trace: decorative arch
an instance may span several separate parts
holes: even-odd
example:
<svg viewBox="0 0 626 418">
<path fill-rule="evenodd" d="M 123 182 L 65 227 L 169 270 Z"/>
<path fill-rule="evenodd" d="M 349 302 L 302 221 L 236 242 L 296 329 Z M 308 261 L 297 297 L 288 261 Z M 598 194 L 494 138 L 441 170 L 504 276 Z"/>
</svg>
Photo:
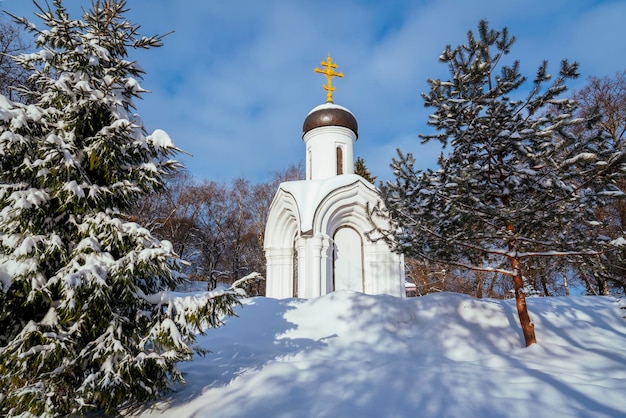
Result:
<svg viewBox="0 0 626 418">
<path fill-rule="evenodd" d="M 335 231 L 341 227 L 349 226 L 358 231 L 368 231 L 372 229 L 371 225 L 367 216 L 367 206 L 373 204 L 378 200 L 378 196 L 375 191 L 370 189 L 370 185 L 360 178 L 355 175 L 355 181 L 337 189 L 328 194 L 319 204 L 314 217 L 313 230 L 322 232 L 329 236 L 333 235 Z"/>
<path fill-rule="evenodd" d="M 288 247 L 293 245 L 293 237 L 297 235 L 298 229 L 298 225 L 300 225 L 300 214 L 297 202 L 292 195 L 286 192 L 282 189 L 279 189 L 269 208 L 265 233 L 264 248 Z"/>
<path fill-rule="evenodd" d="M 266 281 L 266 296 L 280 298 L 293 297 L 298 288 L 295 282 L 297 276 L 294 270 L 296 266 L 294 259 L 296 255 L 294 244 L 299 234 L 300 217 L 297 202 L 291 195 L 280 188 L 270 206 L 265 232 L 264 245 L 267 269 L 266 276 L 273 279 Z"/>
<path fill-rule="evenodd" d="M 367 208 L 379 202 L 379 197 L 374 187 L 359 176 L 354 175 L 355 181 L 347 182 L 330 193 L 319 203 L 314 217 L 313 230 L 332 237 L 339 228 L 351 228 L 360 232 L 363 269 L 363 293 L 376 294 L 382 293 L 402 296 L 404 292 L 404 280 L 403 257 L 392 252 L 383 240 L 373 241 L 365 236 L 366 232 L 372 230 L 372 226 L 368 217 Z M 334 267 L 329 274 L 334 274 Z"/>
<path fill-rule="evenodd" d="M 376 205 L 380 200 L 375 187 L 356 174 L 346 174 L 328 179 L 287 182 L 281 184 L 270 206 L 266 229 L 264 246 L 267 260 L 266 293 L 267 297 L 284 298 L 296 296 L 303 298 L 316 297 L 343 288 L 374 294 L 404 295 L 404 270 L 402 257 L 392 252 L 385 242 L 381 240 L 374 242 L 365 234 L 372 229 L 367 212 L 368 205 Z M 346 261 L 362 273 L 336 273 L 336 261 Z M 336 254 L 344 247 L 353 251 L 346 259 L 342 259 L 342 254 Z M 347 282 L 342 282 L 343 278 L 349 278 Z"/>
</svg>

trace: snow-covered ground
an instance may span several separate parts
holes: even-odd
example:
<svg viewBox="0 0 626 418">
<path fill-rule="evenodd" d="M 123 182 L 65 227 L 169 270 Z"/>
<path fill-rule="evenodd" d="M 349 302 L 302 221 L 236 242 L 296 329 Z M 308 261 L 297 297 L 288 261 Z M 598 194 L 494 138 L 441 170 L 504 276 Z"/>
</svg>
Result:
<svg viewBox="0 0 626 418">
<path fill-rule="evenodd" d="M 561 297 L 529 299 L 529 310 L 535 324 L 539 344 L 524 348 L 513 301 L 479 300 L 458 294 L 446 293 L 407 299 L 359 294 L 345 291 L 310 300 L 255 298 L 246 299 L 237 310 L 239 317 L 229 318 L 225 326 L 198 338 L 199 343 L 214 352 L 181 365 L 187 376 L 187 384 L 150 410 L 139 413 L 140 417 L 252 417 L 256 418 L 355 417 L 551 417 L 626 417 L 626 308 L 626 300 L 609 297 Z"/>
</svg>

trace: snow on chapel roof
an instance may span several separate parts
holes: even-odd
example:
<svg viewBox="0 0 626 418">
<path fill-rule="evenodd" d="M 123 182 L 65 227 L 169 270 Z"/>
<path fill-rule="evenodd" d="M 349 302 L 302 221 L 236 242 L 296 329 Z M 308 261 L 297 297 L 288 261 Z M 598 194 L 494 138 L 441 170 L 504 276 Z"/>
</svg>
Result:
<svg viewBox="0 0 626 418">
<path fill-rule="evenodd" d="M 315 213 L 322 201 L 332 193 L 356 183 L 361 183 L 373 192 L 375 192 L 375 186 L 364 180 L 361 176 L 354 174 L 347 174 L 339 176 L 333 177 L 327 179 L 290 181 L 281 183 L 279 188 L 293 196 L 298 208 L 300 217 L 301 229 L 304 232 L 312 230 Z"/>
</svg>

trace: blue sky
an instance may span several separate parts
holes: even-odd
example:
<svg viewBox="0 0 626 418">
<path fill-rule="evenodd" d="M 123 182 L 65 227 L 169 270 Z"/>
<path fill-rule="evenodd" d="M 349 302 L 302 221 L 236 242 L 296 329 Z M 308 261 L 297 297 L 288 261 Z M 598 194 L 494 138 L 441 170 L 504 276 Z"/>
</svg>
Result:
<svg viewBox="0 0 626 418">
<path fill-rule="evenodd" d="M 520 59 L 522 73 L 532 79 L 542 59 L 548 59 L 550 72 L 556 74 L 562 58 L 580 62 L 581 77 L 570 87 L 581 88 L 589 76 L 611 75 L 626 68 L 626 1 L 558 0 L 414 0 L 379 1 L 217 0 L 129 0 L 129 19 L 142 26 L 142 34 L 149 35 L 175 31 L 166 38 L 164 47 L 131 54 L 147 72 L 142 86 L 152 92 L 136 104 L 148 130 L 165 129 L 177 145 L 192 155 L 179 157 L 197 179 L 226 180 L 244 177 L 254 182 L 268 180 L 272 174 L 304 159 L 304 145 L 301 139 L 302 122 L 311 109 L 325 101 L 324 77 L 312 71 L 329 53 L 345 76 L 335 80 L 334 102 L 350 109 L 359 122 L 359 138 L 355 146 L 355 155 L 363 157 L 370 171 L 381 179 L 391 179 L 389 164 L 397 148 L 415 154 L 418 167 L 434 167 L 440 150 L 439 144 L 422 145 L 417 134 L 428 132 L 426 124 L 429 114 L 420 95 L 428 89 L 427 78 L 447 78 L 447 68 L 436 60 L 447 44 L 457 45 L 465 41 L 467 30 L 476 30 L 479 19 L 487 19 L 494 30 L 506 26 L 518 39 L 510 55 L 511 59 Z M 41 28 L 41 21 L 33 15 L 35 6 L 29 0 L 3 0 L 0 7 L 20 16 L 27 16 Z M 64 0 L 75 17 L 80 16 L 80 5 L 87 7 L 91 1 Z"/>
</svg>

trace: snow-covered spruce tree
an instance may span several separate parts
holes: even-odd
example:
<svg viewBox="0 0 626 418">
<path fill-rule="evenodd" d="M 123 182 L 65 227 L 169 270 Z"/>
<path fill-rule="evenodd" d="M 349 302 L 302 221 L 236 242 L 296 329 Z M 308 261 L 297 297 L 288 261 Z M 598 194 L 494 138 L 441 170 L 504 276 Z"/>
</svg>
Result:
<svg viewBox="0 0 626 418">
<path fill-rule="evenodd" d="M 613 182 L 623 169 L 624 151 L 611 150 L 601 132 L 581 137 L 573 135 L 572 125 L 592 123 L 591 119 L 574 118 L 576 102 L 559 97 L 566 91 L 565 82 L 577 76 L 577 65 L 562 61 L 559 76 L 553 79 L 547 74 L 547 63 L 540 64 L 532 87 L 523 91 L 525 78 L 520 75 L 517 60 L 507 67 L 501 61 L 516 40 L 506 30 L 496 31 L 489 28 L 486 21 L 480 21 L 477 38 L 470 30 L 466 44 L 454 48 L 447 46 L 439 60 L 449 66 L 450 80 L 429 80 L 430 91 L 423 95 L 426 106 L 435 109 L 428 122 L 438 131 L 431 135 L 421 135 L 423 141 L 438 140 L 444 145 L 451 144 L 450 154 L 439 158 L 439 169 L 422 171 L 415 168 L 412 155 L 400 153 L 392 164 L 396 179 L 381 187 L 381 195 L 395 228 L 384 232 L 388 241 L 406 255 L 473 270 L 497 272 L 512 277 L 518 312 L 526 346 L 536 342 L 534 330 L 526 305 L 523 261 L 531 257 L 565 256 L 571 262 L 593 263 L 605 243 L 594 231 L 594 225 L 599 225 L 594 210 L 608 195 L 622 194 Z M 522 99 L 511 97 L 516 92 Z"/>
<path fill-rule="evenodd" d="M 139 84 L 143 70 L 126 56 L 130 49 L 158 47 L 162 37 L 139 37 L 138 27 L 125 20 L 126 5 L 124 0 L 95 1 L 81 20 L 70 19 L 60 0 L 54 0 L 53 9 L 37 6 L 47 29 L 41 31 L 25 19 L 15 19 L 36 35 L 37 52 L 17 57 L 17 62 L 29 71 L 36 90 L 21 89 L 30 106 L 12 102 L 0 95 L 0 415 L 58 416 L 94 410 L 110 413 L 156 398 L 183 379 L 176 362 L 188 359 L 201 348 L 194 347 L 195 333 L 204 327 L 218 326 L 223 315 L 230 315 L 239 295 L 235 289 L 186 298 L 169 291 L 180 281 L 179 262 L 168 241 L 159 242 L 144 228 L 127 220 L 126 211 L 138 200 L 163 186 L 162 176 L 179 166 L 169 158 L 178 152 L 165 132 L 158 130 L 148 136 L 132 102 L 144 92 Z"/>
</svg>

